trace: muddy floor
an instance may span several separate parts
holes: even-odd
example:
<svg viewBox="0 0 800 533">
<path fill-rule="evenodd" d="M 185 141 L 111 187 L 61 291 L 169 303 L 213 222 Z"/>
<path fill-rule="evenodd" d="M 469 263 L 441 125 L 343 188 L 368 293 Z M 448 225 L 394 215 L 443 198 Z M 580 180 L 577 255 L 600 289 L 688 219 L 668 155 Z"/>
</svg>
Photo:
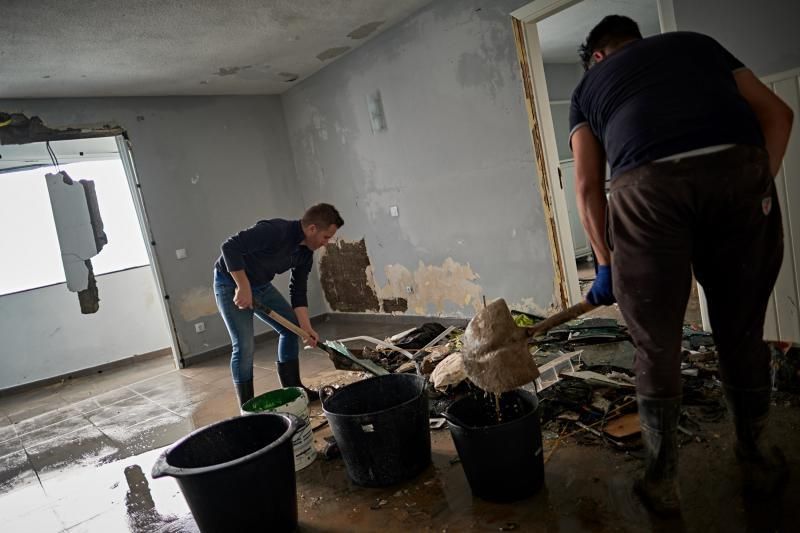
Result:
<svg viewBox="0 0 800 533">
<path fill-rule="evenodd" d="M 759 506 L 744 501 L 739 493 L 739 479 L 731 448 L 732 432 L 728 420 L 703 424 L 697 438 L 681 448 L 680 482 L 683 499 L 683 518 L 666 522 L 651 518 L 631 493 L 631 485 L 642 464 L 636 452 L 620 452 L 599 444 L 580 444 L 573 438 L 560 442 L 553 438 L 545 439 L 545 485 L 534 497 L 510 504 L 492 504 L 473 498 L 447 429 L 432 431 L 433 465 L 412 481 L 384 489 L 361 488 L 349 483 L 342 459 L 319 458 L 296 477 L 301 532 L 404 531 L 796 531 L 800 505 L 800 408 L 783 399 L 773 407 L 770 434 L 788 456 L 792 477 L 783 497 Z M 150 469 L 161 450 L 190 431 L 237 414 L 226 357 L 219 357 L 182 370 L 172 369 L 170 359 L 148 361 L 99 375 L 0 398 L 0 532 L 190 532 L 198 531 L 175 480 L 150 478 Z M 335 371 L 322 353 L 303 353 L 303 371 L 309 384 L 345 383 L 359 376 Z M 328 323 L 318 329 L 325 337 L 342 337 L 360 333 L 380 337 L 405 329 L 383 323 Z M 260 345 L 256 358 L 256 393 L 278 387 L 274 366 L 275 341 Z M 321 449 L 331 429 L 324 427 L 315 432 L 316 446 Z M 311 412 L 314 426 L 321 421 L 318 404 Z"/>
</svg>

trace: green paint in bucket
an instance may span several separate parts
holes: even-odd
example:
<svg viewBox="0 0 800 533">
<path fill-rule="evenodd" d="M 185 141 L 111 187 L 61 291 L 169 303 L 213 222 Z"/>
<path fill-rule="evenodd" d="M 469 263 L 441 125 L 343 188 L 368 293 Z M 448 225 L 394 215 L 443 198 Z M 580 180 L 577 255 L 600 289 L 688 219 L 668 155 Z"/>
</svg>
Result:
<svg viewBox="0 0 800 533">
<path fill-rule="evenodd" d="M 245 403 L 242 407 L 244 411 L 256 413 L 257 412 L 272 411 L 279 407 L 286 405 L 298 399 L 302 394 L 301 389 L 294 387 L 275 390 L 265 393 L 254 398 Z"/>
</svg>

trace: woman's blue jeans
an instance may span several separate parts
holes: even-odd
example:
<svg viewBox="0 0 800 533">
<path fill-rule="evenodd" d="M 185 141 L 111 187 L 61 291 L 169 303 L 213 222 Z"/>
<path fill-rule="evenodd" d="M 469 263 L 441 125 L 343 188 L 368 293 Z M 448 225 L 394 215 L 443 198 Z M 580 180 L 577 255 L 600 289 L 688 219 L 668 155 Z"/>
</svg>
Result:
<svg viewBox="0 0 800 533">
<path fill-rule="evenodd" d="M 234 384 L 244 383 L 253 380 L 254 334 L 254 315 L 270 326 L 279 334 L 278 349 L 278 362 L 297 360 L 299 352 L 299 341 L 297 336 L 261 312 L 250 309 L 239 309 L 233 302 L 236 286 L 232 281 L 215 270 L 214 277 L 214 290 L 217 305 L 230 335 L 232 344 L 231 371 Z M 291 306 L 275 287 L 270 283 L 265 285 L 252 288 L 254 302 L 259 302 L 297 325 L 297 318 Z"/>
</svg>

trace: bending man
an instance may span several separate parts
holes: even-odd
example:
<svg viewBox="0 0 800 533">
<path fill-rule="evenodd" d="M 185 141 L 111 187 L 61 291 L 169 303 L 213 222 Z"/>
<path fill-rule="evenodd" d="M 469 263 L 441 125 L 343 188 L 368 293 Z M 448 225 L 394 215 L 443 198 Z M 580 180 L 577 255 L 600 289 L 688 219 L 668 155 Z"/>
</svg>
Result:
<svg viewBox="0 0 800 533">
<path fill-rule="evenodd" d="M 281 385 L 285 387 L 295 386 L 304 388 L 312 401 L 319 399 L 318 393 L 304 387 L 300 378 L 298 337 L 261 312 L 254 309 L 254 303 L 258 302 L 299 326 L 316 342 L 318 336 L 311 326 L 307 304 L 307 281 L 313 260 L 313 251 L 327 244 L 344 223 L 338 212 L 332 205 L 322 203 L 309 208 L 300 220 L 273 219 L 260 221 L 253 226 L 230 237 L 221 246 L 221 254 L 215 265 L 214 288 L 217 305 L 224 320 L 232 341 L 231 372 L 240 406 L 253 398 L 254 315 L 272 327 L 279 335 L 277 361 L 277 370 Z M 291 269 L 289 288 L 291 306 L 271 282 L 276 275 L 283 273 Z"/>
</svg>

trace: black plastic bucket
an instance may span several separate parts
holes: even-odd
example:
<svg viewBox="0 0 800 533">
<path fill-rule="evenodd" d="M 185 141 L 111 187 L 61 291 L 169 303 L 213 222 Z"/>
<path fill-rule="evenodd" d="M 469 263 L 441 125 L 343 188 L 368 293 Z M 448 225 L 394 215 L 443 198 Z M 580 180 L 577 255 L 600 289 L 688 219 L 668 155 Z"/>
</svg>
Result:
<svg viewBox="0 0 800 533">
<path fill-rule="evenodd" d="M 232 418 L 210 425 L 193 432 L 165 450 L 153 466 L 152 477 L 172 476 L 176 478 L 199 529 L 204 533 L 243 531 L 262 531 L 291 532 L 297 529 L 297 501 L 292 436 L 301 424 L 294 415 L 283 413 L 265 413 Z"/>
<path fill-rule="evenodd" d="M 345 386 L 323 401 L 323 409 L 342 454 L 349 478 L 356 484 L 371 487 L 380 487 L 395 484 L 416 476 L 431 463 L 431 446 L 426 382 L 422 377 L 408 374 L 392 374 L 371 378 Z"/>
<path fill-rule="evenodd" d="M 544 466 L 542 450 L 542 439 L 537 396 L 521 389 L 502 394 L 500 402 L 502 417 L 509 421 L 497 423 L 494 395 L 467 396 L 454 402 L 444 413 L 463 468 L 473 494 L 482 499 L 495 502 L 507 502 L 529 497 L 540 489 L 544 480 Z"/>
</svg>

